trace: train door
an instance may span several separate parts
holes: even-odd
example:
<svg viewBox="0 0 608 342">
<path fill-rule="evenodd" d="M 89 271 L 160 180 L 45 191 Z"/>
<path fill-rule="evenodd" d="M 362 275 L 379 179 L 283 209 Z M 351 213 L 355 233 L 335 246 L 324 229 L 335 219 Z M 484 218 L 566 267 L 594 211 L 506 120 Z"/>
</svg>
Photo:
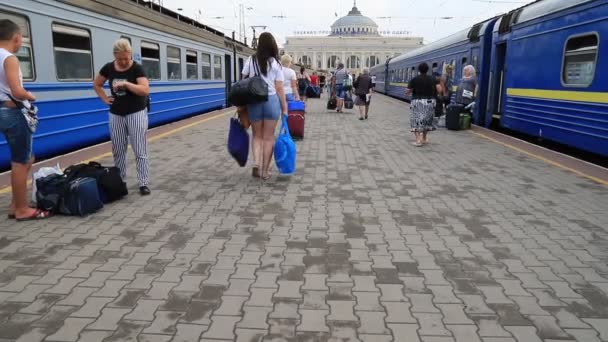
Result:
<svg viewBox="0 0 608 342">
<path fill-rule="evenodd" d="M 475 109 L 473 115 L 473 122 L 476 124 L 483 124 L 483 116 L 485 112 L 485 101 L 482 101 L 480 95 L 482 91 L 480 82 L 481 78 L 481 69 L 478 64 L 478 60 L 480 52 L 480 47 L 473 47 L 470 51 L 469 59 L 467 61 L 465 65 L 471 65 L 475 68 L 476 72 L 476 76 L 478 85 L 478 92 L 476 95 L 476 104 Z"/>
<path fill-rule="evenodd" d="M 503 103 L 505 94 L 504 87 L 505 81 L 506 67 L 505 63 L 506 59 L 507 46 L 506 42 L 495 45 L 494 61 L 493 64 L 492 73 L 490 77 L 490 89 L 489 97 L 490 95 L 488 115 L 486 118 L 486 127 L 490 123 L 489 121 L 495 120 L 499 121 L 502 114 Z"/>
<path fill-rule="evenodd" d="M 243 58 L 239 58 L 238 61 L 238 75 L 236 75 L 240 81 L 241 78 L 242 80 L 242 71 L 244 66 L 244 62 Z"/>
<path fill-rule="evenodd" d="M 227 99 L 228 97 L 229 91 L 230 93 L 233 78 L 232 75 L 232 56 L 228 54 L 225 54 L 224 68 L 225 70 L 225 77 L 226 99 L 226 106 L 230 106 Z"/>
</svg>

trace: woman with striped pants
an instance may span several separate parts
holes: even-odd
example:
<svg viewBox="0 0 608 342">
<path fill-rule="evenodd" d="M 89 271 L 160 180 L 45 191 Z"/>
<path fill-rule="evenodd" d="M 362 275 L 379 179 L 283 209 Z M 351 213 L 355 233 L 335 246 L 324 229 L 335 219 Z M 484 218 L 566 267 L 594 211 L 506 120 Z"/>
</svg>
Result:
<svg viewBox="0 0 608 342">
<path fill-rule="evenodd" d="M 125 182 L 127 167 L 126 162 L 127 148 L 130 141 L 136 160 L 136 166 L 140 195 L 149 195 L 151 192 L 148 186 L 149 182 L 149 166 L 147 154 L 147 136 L 148 122 L 147 103 L 149 92 L 149 82 L 142 67 L 132 60 L 132 51 L 129 41 L 125 39 L 120 39 L 114 44 L 113 51 L 115 60 L 103 66 L 93 82 L 95 91 L 102 101 L 110 106 L 109 115 L 109 123 L 112 145 L 112 149 L 115 165 L 120 169 L 122 178 Z M 107 95 L 103 88 L 106 81 L 110 82 L 111 98 Z"/>
</svg>

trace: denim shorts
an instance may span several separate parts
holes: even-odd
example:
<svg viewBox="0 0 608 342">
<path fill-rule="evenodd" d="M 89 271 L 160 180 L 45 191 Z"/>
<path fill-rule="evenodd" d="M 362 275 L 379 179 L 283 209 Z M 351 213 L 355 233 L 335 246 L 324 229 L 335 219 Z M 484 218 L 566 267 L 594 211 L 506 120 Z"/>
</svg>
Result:
<svg viewBox="0 0 608 342">
<path fill-rule="evenodd" d="M 337 98 L 343 100 L 345 97 L 346 93 L 344 89 L 343 85 L 337 85 L 335 86 L 336 94 Z"/>
<path fill-rule="evenodd" d="M 19 109 L 0 107 L 0 130 L 6 138 L 11 154 L 11 160 L 13 163 L 26 164 L 32 159 L 32 151 L 33 135 L 29 128 L 25 118 Z"/>
<path fill-rule="evenodd" d="M 264 120 L 278 120 L 281 114 L 281 107 L 278 95 L 274 94 L 275 95 L 269 95 L 268 100 L 265 102 L 254 104 L 247 105 L 249 120 L 253 122 Z"/>
</svg>

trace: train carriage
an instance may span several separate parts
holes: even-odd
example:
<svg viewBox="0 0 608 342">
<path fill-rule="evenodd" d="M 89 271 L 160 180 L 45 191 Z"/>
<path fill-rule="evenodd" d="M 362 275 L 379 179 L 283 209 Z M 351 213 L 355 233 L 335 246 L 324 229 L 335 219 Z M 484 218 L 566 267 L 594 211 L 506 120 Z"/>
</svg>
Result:
<svg viewBox="0 0 608 342">
<path fill-rule="evenodd" d="M 35 135 L 34 152 L 37 157 L 46 157 L 70 151 L 109 139 L 107 107 L 97 97 L 92 88 L 93 79 L 102 66 L 113 59 L 111 46 L 116 39 L 125 38 L 132 43 L 134 60 L 142 65 L 150 80 L 151 96 L 150 128 L 196 114 L 224 107 L 226 103 L 226 94 L 232 82 L 239 77 L 243 61 L 253 50 L 225 36 L 220 32 L 183 17 L 178 21 L 175 13 L 148 2 L 123 0 L 102 1 L 98 0 L 5 0 L 0 11 L 0 18 L 9 18 L 20 25 L 24 34 L 24 44 L 18 55 L 24 76 L 24 86 L 35 94 L 40 112 L 40 125 Z M 10 155 L 6 141 L 0 136 L 0 169 L 9 168 Z"/>
<path fill-rule="evenodd" d="M 499 121 L 500 126 L 530 135 L 547 139 L 602 155 L 608 155 L 608 79 L 602 76 L 608 74 L 608 46 L 605 42 L 608 35 L 608 0 L 553 0 L 540 1 L 513 11 L 503 16 L 494 30 L 489 104 L 484 124 L 488 127 L 493 119 Z"/>
<path fill-rule="evenodd" d="M 426 62 L 430 68 L 430 73 L 444 74 L 448 65 L 453 66 L 451 76 L 454 81 L 452 91 L 456 91 L 456 86 L 461 77 L 464 66 L 471 64 L 477 69 L 479 85 L 487 84 L 488 80 L 487 71 L 490 66 L 490 60 L 492 29 L 497 18 L 493 18 L 484 22 L 475 25 L 450 36 L 395 58 L 391 60 L 387 67 L 386 94 L 391 96 L 409 101 L 411 96 L 405 96 L 405 90 L 408 86 L 408 82 L 418 74 L 417 68 L 420 63 Z M 474 122 L 483 122 L 485 111 L 479 109 L 485 107 L 485 101 L 487 97 L 487 88 L 480 86 L 480 101 L 473 115 Z"/>
</svg>

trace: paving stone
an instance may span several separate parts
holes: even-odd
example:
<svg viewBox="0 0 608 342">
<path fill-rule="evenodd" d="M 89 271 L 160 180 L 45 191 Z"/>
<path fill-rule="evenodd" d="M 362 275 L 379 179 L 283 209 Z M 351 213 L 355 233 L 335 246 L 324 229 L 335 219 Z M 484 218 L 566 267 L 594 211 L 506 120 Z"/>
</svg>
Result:
<svg viewBox="0 0 608 342">
<path fill-rule="evenodd" d="M 44 340 L 49 341 L 75 341 L 79 340 L 79 335 L 82 330 L 88 325 L 94 321 L 94 319 L 88 318 L 67 318 L 64 322 L 63 326 L 55 333 Z"/>
<path fill-rule="evenodd" d="M 422 335 L 447 336 L 451 336 L 450 331 L 446 330 L 444 325 L 442 321 L 443 316 L 440 314 L 429 313 L 413 312 L 412 315 L 417 319 L 420 326 L 419 334 Z"/>
<path fill-rule="evenodd" d="M 215 315 L 232 316 L 239 316 L 243 314 L 242 308 L 244 303 L 249 298 L 245 296 L 225 296 L 227 295 L 221 297 L 221 304 L 218 309 L 214 313 Z"/>
<path fill-rule="evenodd" d="M 87 329 L 92 330 L 108 330 L 115 331 L 118 327 L 118 323 L 124 315 L 131 311 L 130 309 L 108 308 L 102 310 L 101 315 L 96 321 L 88 326 Z"/>
<path fill-rule="evenodd" d="M 350 322 L 348 321 L 356 322 L 360 319 L 354 315 L 354 307 L 357 303 L 353 301 L 332 301 L 330 300 L 326 302 L 331 308 L 331 314 L 327 317 L 327 321 L 333 321 Z"/>
<path fill-rule="evenodd" d="M 381 335 L 390 333 L 385 325 L 384 319 L 386 316 L 386 314 L 382 312 L 362 312 L 356 312 L 360 319 L 360 326 L 358 330 L 359 334 L 377 334 Z"/>
<path fill-rule="evenodd" d="M 186 342 L 199 341 L 200 337 L 208 328 L 208 326 L 193 324 L 183 324 L 179 323 L 175 326 L 177 331 L 171 342 Z"/>
<path fill-rule="evenodd" d="M 300 316 L 298 313 L 298 309 L 299 305 L 297 301 L 276 301 L 274 306 L 274 310 L 270 313 L 269 317 L 274 319 L 295 320 L 299 320 Z"/>
<path fill-rule="evenodd" d="M 111 302 L 114 298 L 96 297 L 88 297 L 86 301 L 85 305 L 78 310 L 71 314 L 71 317 L 90 318 L 96 318 L 100 316 L 103 308 L 107 304 Z"/>
<path fill-rule="evenodd" d="M 355 307 L 355 311 L 384 311 L 384 308 L 380 305 L 379 301 L 380 293 L 378 292 L 353 292 L 353 293 L 357 299 L 357 304 Z"/>
<path fill-rule="evenodd" d="M 596 330 L 599 332 L 599 339 L 604 340 L 608 341 L 608 319 L 598 319 L 586 318 L 582 320 L 589 324 Z"/>
<path fill-rule="evenodd" d="M 329 332 L 329 328 L 327 327 L 325 319 L 328 314 L 329 316 L 329 310 L 299 310 L 301 317 L 301 323 L 298 325 L 297 330 L 299 332 Z"/>
<path fill-rule="evenodd" d="M 419 326 L 416 324 L 388 324 L 388 328 L 392 331 L 395 341 L 421 342 L 418 333 Z"/>
<path fill-rule="evenodd" d="M 150 321 L 154 320 L 154 315 L 158 307 L 165 302 L 162 300 L 157 300 L 139 299 L 135 308 L 135 309 L 125 316 L 124 319 L 129 320 L 146 321 Z"/>
<path fill-rule="evenodd" d="M 248 329 L 268 329 L 267 318 L 270 312 L 273 311 L 273 308 L 267 307 L 256 307 L 246 306 L 243 308 L 244 314 L 242 320 L 236 324 L 237 328 Z"/>
<path fill-rule="evenodd" d="M 151 324 L 146 328 L 143 331 L 144 334 L 162 334 L 173 335 L 177 332 L 176 327 L 177 321 L 185 314 L 181 312 L 165 311 L 156 311 L 154 315 L 155 317 Z"/>
<path fill-rule="evenodd" d="M 506 326 L 505 329 L 509 331 L 518 342 L 542 342 L 542 340 L 538 337 L 536 328 L 527 326 Z"/>
<path fill-rule="evenodd" d="M 458 325 L 475 324 L 471 319 L 470 320 L 464 312 L 465 306 L 462 304 L 437 304 L 437 306 L 440 310 L 443 315 L 443 323 L 448 324 Z"/>
<path fill-rule="evenodd" d="M 482 342 L 477 332 L 478 328 L 473 325 L 446 325 L 447 329 L 451 331 L 453 335 L 456 342 Z"/>
<path fill-rule="evenodd" d="M 215 316 L 212 318 L 212 322 L 209 328 L 203 335 L 203 339 L 213 339 L 234 340 L 236 336 L 235 337 L 234 331 L 236 323 L 241 320 L 241 317 L 229 316 Z"/>
<path fill-rule="evenodd" d="M 92 294 L 98 290 L 95 288 L 79 287 L 75 287 L 72 291 L 66 298 L 62 300 L 57 303 L 59 305 L 65 305 L 80 306 L 84 305 L 87 298 Z"/>
</svg>

